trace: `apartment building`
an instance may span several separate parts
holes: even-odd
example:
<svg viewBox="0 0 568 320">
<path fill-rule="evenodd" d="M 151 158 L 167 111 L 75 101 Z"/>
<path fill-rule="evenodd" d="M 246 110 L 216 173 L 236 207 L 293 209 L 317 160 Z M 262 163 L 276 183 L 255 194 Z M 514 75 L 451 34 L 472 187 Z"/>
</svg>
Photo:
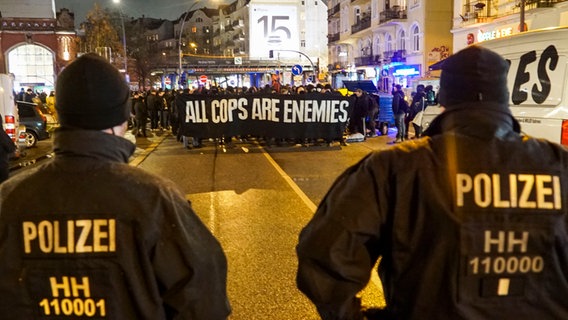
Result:
<svg viewBox="0 0 568 320">
<path fill-rule="evenodd" d="M 453 19 L 452 31 L 454 52 L 460 50 L 468 45 L 488 40 L 512 35 L 521 32 L 521 23 L 523 23 L 524 30 L 527 31 L 550 27 L 563 26 L 568 25 L 568 0 L 562 0 L 454 0 Z"/>
<path fill-rule="evenodd" d="M 277 1 L 255 0 L 237 0 L 227 5 L 220 6 L 216 23 L 214 20 L 212 54 L 218 54 L 225 57 L 235 57 L 223 65 L 221 72 L 230 73 L 232 69 L 235 75 L 239 75 L 235 83 L 239 84 L 260 86 L 266 83 L 273 74 L 277 73 L 283 83 L 289 83 L 296 84 L 305 83 L 307 79 L 313 79 L 319 73 L 325 74 L 325 70 L 319 68 L 328 66 L 327 55 L 327 7 L 322 0 L 285 0 Z M 291 68 L 299 64 L 304 72 L 300 75 L 294 75 Z"/>
<path fill-rule="evenodd" d="M 428 76 L 428 66 L 435 63 L 450 55 L 452 48 L 452 22 L 453 4 L 446 0 L 332 0 L 329 4 L 328 14 L 329 64 L 331 82 L 334 87 L 342 87 L 342 80 L 373 80 L 381 92 L 390 92 L 394 83 L 409 87 L 415 79 Z"/>
</svg>

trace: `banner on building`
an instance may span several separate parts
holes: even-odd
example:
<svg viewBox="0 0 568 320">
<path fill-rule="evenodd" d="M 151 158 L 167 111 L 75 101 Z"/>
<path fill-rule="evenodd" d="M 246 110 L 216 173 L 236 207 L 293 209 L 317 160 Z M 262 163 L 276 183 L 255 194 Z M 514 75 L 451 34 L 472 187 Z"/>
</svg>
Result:
<svg viewBox="0 0 568 320">
<path fill-rule="evenodd" d="M 214 138 L 249 135 L 262 137 L 279 138 L 307 138 L 340 139 L 343 135 L 352 106 L 349 98 L 338 95 L 315 94 L 287 95 L 276 94 L 254 95 L 204 95 L 182 94 L 177 96 L 176 105 L 180 121 L 181 135 L 200 138 Z"/>
</svg>

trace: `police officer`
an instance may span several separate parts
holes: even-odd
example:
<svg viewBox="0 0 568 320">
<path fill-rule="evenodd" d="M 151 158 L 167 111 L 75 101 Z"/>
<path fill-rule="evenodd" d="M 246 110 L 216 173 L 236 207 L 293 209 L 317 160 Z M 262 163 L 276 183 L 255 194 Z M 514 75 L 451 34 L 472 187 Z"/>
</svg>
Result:
<svg viewBox="0 0 568 320">
<path fill-rule="evenodd" d="M 314 217 L 302 231 L 297 248 L 298 261 L 297 286 L 315 305 L 323 319 L 362 319 L 365 314 L 357 295 L 368 283 L 373 266 L 381 256 L 378 272 L 384 288 L 386 308 L 372 313 L 382 319 L 568 319 L 568 232 L 567 228 L 568 184 L 568 151 L 560 145 L 521 135 L 519 123 L 513 118 L 508 107 L 507 75 L 509 64 L 497 53 L 475 46 L 470 46 L 448 58 L 442 67 L 439 101 L 446 110 L 435 119 L 423 138 L 402 143 L 387 150 L 371 153 L 341 175 L 320 204 Z"/>
<path fill-rule="evenodd" d="M 126 164 L 136 146 L 123 137 L 129 115 L 129 89 L 119 71 L 96 54 L 85 54 L 67 66 L 57 78 L 56 107 L 61 125 L 54 135 L 54 159 L 38 168 L 15 176 L 0 186 L 0 312 L 2 319 L 81 319 L 226 319 L 230 312 L 226 291 L 226 258 L 219 243 L 208 230 L 173 183 Z"/>
</svg>

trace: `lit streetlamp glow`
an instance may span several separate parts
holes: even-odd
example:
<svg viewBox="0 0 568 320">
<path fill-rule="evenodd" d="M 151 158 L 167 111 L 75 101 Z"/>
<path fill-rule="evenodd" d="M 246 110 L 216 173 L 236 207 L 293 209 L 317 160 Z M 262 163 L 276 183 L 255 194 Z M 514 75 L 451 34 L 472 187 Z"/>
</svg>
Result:
<svg viewBox="0 0 568 320">
<path fill-rule="evenodd" d="M 122 7 L 118 4 L 120 4 L 120 0 L 113 0 L 113 4 L 114 3 L 119 5 L 121 22 L 122 26 L 122 36 L 124 55 L 124 69 L 125 77 L 126 81 L 130 81 L 128 80 L 127 67 L 127 57 L 125 29 L 123 14 Z"/>
</svg>

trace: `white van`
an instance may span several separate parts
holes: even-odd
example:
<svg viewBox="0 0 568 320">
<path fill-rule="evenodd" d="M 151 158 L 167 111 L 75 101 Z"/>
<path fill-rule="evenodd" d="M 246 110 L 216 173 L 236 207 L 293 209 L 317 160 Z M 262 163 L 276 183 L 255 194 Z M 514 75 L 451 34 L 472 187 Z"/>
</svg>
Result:
<svg viewBox="0 0 568 320">
<path fill-rule="evenodd" d="M 488 48 L 500 54 L 511 63 L 508 78 L 508 84 L 510 95 L 509 105 L 514 116 L 520 123 L 522 132 L 527 135 L 542 138 L 568 146 L 568 27 L 542 29 L 523 33 L 479 43 L 478 45 Z M 429 107 L 424 117 L 424 126 L 427 127 L 434 116 L 440 112 L 437 107 Z"/>
<path fill-rule="evenodd" d="M 19 124 L 18 111 L 13 89 L 13 80 L 11 76 L 6 74 L 0 74 L 0 112 L 3 128 L 18 147 L 24 142 L 25 126 Z"/>
</svg>

